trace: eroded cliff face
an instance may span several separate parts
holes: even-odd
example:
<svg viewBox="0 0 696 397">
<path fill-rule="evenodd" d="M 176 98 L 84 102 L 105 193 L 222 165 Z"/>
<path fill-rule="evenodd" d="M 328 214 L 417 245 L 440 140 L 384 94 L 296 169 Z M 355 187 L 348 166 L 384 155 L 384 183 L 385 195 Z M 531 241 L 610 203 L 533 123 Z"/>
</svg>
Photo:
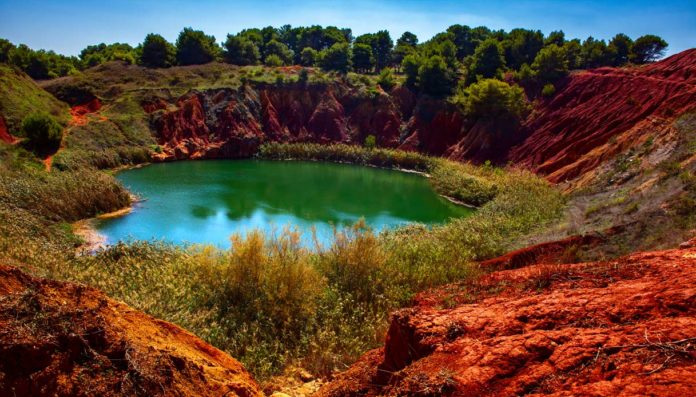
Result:
<svg viewBox="0 0 696 397">
<path fill-rule="evenodd" d="M 574 73 L 560 84 L 554 98 L 535 101 L 534 110 L 520 126 L 497 121 L 468 120 L 457 108 L 445 101 L 417 95 L 406 88 L 398 87 L 388 93 L 369 94 L 340 82 L 324 85 L 271 85 L 190 92 L 173 101 L 157 97 L 145 101 L 142 106 L 152 116 L 152 125 L 164 151 L 157 158 L 161 160 L 191 158 L 247 157 L 253 155 L 261 143 L 270 141 L 362 144 L 367 135 L 375 135 L 380 146 L 409 150 L 461 160 L 481 162 L 488 160 L 527 167 L 555 182 L 575 179 L 592 173 L 600 164 L 650 139 L 668 141 L 673 132 L 670 126 L 676 118 L 686 112 L 696 110 L 696 50 L 688 50 L 652 65 L 627 68 L 604 68 Z"/>
<path fill-rule="evenodd" d="M 494 272 L 472 285 L 452 285 L 421 294 L 414 307 L 396 312 L 393 316 L 384 347 L 367 353 L 347 371 L 339 375 L 319 392 L 320 396 L 387 395 L 421 395 L 494 396 L 529 395 L 579 396 L 650 395 L 681 396 L 696 393 L 694 350 L 696 322 L 696 241 L 692 241 L 675 250 L 639 253 L 609 262 L 557 265 L 550 261 L 531 265 L 519 269 Z"/>
<path fill-rule="evenodd" d="M 651 138 L 659 145 L 667 143 L 674 138 L 673 121 L 686 112 L 696 110 L 696 49 L 691 49 L 651 65 L 627 68 L 603 68 L 581 72 L 571 75 L 554 97 L 540 104 L 525 123 L 523 134 L 528 136 L 523 143 L 512 148 L 508 156 L 510 162 L 528 167 L 555 183 L 574 179 L 590 173 L 602 163 L 631 148 L 638 147 Z"/>
<path fill-rule="evenodd" d="M 368 135 L 375 135 L 379 146 L 419 151 L 440 156 L 465 132 L 465 120 L 455 108 L 442 101 L 423 98 L 419 99 L 408 89 L 398 88 L 389 94 L 381 93 L 369 97 L 341 84 L 304 86 L 297 84 L 254 88 L 247 86 L 238 89 L 222 89 L 187 93 L 171 105 L 161 98 L 149 100 L 142 105 L 152 116 L 152 124 L 164 149 L 161 160 L 191 158 L 248 157 L 254 154 L 261 144 L 268 141 L 361 144 Z"/>
<path fill-rule="evenodd" d="M 152 317 L 106 297 L 102 292 L 82 285 L 48 280 L 32 277 L 13 267 L 0 264 L 0 396 L 120 396 L 124 395 L 177 396 L 263 396 L 260 388 L 239 362 L 176 325 Z"/>
</svg>

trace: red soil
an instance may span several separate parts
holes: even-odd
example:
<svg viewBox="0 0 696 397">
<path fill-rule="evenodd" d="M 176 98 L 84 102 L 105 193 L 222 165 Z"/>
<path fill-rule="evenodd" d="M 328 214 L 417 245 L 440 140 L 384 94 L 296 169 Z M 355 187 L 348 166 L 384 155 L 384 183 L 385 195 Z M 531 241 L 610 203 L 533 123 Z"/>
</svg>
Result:
<svg viewBox="0 0 696 397">
<path fill-rule="evenodd" d="M 73 106 L 70 111 L 71 117 L 70 125 L 84 125 L 88 123 L 87 114 L 95 113 L 101 109 L 102 105 L 98 98 L 94 98 L 88 102 L 80 105 Z"/>
<path fill-rule="evenodd" d="M 662 135 L 669 134 L 672 121 L 684 112 L 696 110 L 696 48 L 683 52 L 651 65 L 629 68 L 602 68 L 573 74 L 553 98 L 541 105 L 527 121 L 525 128 L 529 135 L 525 141 L 511 150 L 509 157 L 511 162 L 532 168 L 535 172 L 546 175 L 551 182 L 560 182 L 576 178 L 592 170 L 605 161 L 633 146 L 642 144 L 649 137 L 658 138 Z"/>
<path fill-rule="evenodd" d="M 221 396 L 261 396 L 260 389 L 240 363 L 186 331 L 170 323 L 155 319 L 107 297 L 97 290 L 80 285 L 32 278 L 15 268 L 0 265 L 0 396 L 112 396 L 116 395 Z"/>
<path fill-rule="evenodd" d="M 493 272 L 474 285 L 449 288 L 455 299 L 439 290 L 424 294 L 417 299 L 418 306 L 394 313 L 384 347 L 367 353 L 347 371 L 339 375 L 319 392 L 323 396 L 373 395 L 426 395 L 493 396 L 526 395 L 588 396 L 642 395 L 683 396 L 696 394 L 696 240 L 682 249 L 656 252 L 639 253 L 610 262 L 551 265 L 538 264 L 519 269 Z"/>
<path fill-rule="evenodd" d="M 16 142 L 16 138 L 13 137 L 9 132 L 5 121 L 1 114 L 0 116 L 0 141 L 10 144 L 14 144 Z"/>
</svg>

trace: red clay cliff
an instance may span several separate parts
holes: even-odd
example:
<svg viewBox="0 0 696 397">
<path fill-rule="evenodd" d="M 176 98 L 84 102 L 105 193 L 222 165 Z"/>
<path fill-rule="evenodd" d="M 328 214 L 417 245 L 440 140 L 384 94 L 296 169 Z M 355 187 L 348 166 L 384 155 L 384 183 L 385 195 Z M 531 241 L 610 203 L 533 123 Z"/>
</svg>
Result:
<svg viewBox="0 0 696 397">
<path fill-rule="evenodd" d="M 452 285 L 420 295 L 415 307 L 399 311 L 393 315 L 384 347 L 367 353 L 347 371 L 339 375 L 319 392 L 323 396 L 384 395 L 471 396 L 548 395 L 561 396 L 683 396 L 696 395 L 696 240 L 679 249 L 635 254 L 608 262 L 561 265 L 536 264 L 518 269 L 494 272 L 472 285 Z"/>
</svg>

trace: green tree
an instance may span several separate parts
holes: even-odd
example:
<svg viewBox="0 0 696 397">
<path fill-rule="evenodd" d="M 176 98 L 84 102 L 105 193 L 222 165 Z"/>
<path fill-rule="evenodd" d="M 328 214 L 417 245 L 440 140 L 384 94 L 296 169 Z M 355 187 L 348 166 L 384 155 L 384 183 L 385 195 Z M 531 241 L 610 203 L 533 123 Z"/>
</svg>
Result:
<svg viewBox="0 0 696 397">
<path fill-rule="evenodd" d="M 21 127 L 21 133 L 26 139 L 26 144 L 29 149 L 42 156 L 56 152 L 60 146 L 62 138 L 62 127 L 54 118 L 45 113 L 32 113 L 23 120 Z"/>
<path fill-rule="evenodd" d="M 458 94 L 455 98 L 455 102 L 459 104 L 470 117 L 482 119 L 500 119 L 519 120 L 525 115 L 529 108 L 523 89 L 518 86 L 514 86 L 502 81 L 495 79 L 483 79 L 471 85 Z"/>
<path fill-rule="evenodd" d="M 269 55 L 265 58 L 264 63 L 266 66 L 275 67 L 283 66 L 284 62 L 280 57 L 275 54 L 270 54 L 272 55 Z"/>
<path fill-rule="evenodd" d="M 323 69 L 337 71 L 343 73 L 347 73 L 351 67 L 351 51 L 350 46 L 346 43 L 336 43 L 329 48 L 322 51 L 320 58 L 320 65 Z"/>
<path fill-rule="evenodd" d="M 454 81 L 454 78 L 443 57 L 436 55 L 425 60 L 418 70 L 418 85 L 421 91 L 427 94 L 435 96 L 443 96 L 447 95 L 451 92 Z"/>
<path fill-rule="evenodd" d="M 392 64 L 399 69 L 404 58 L 408 55 L 415 53 L 416 49 L 416 45 L 418 44 L 418 39 L 416 35 L 412 33 L 407 31 L 397 40 L 396 45 L 392 53 Z"/>
<path fill-rule="evenodd" d="M 414 47 L 418 44 L 418 39 L 416 35 L 408 31 L 407 31 L 402 34 L 399 39 L 397 39 L 396 45 L 403 45 L 407 46 Z"/>
<path fill-rule="evenodd" d="M 582 47 L 579 39 L 574 39 L 569 41 L 566 41 L 563 47 L 567 55 L 569 70 L 577 69 L 581 67 L 581 63 Z"/>
<path fill-rule="evenodd" d="M 560 47 L 562 47 L 565 43 L 566 42 L 565 37 L 565 33 L 561 30 L 557 31 L 552 31 L 544 41 L 544 45 L 546 46 L 554 44 Z"/>
<path fill-rule="evenodd" d="M 377 70 L 380 70 L 390 64 L 393 45 L 393 42 L 388 31 L 383 30 L 373 34 L 365 34 L 358 37 L 355 41 L 356 44 L 365 44 L 371 46 Z"/>
<path fill-rule="evenodd" d="M 505 57 L 507 66 L 517 71 L 521 65 L 525 63 L 530 64 L 544 45 L 544 38 L 542 33 L 538 30 L 534 31 L 525 29 L 513 29 L 502 43 L 505 50 Z"/>
<path fill-rule="evenodd" d="M 9 57 L 10 63 L 20 68 L 31 77 L 35 79 L 48 79 L 50 77 L 50 66 L 48 58 L 45 51 L 34 51 L 24 44 L 20 44 L 10 52 Z"/>
<path fill-rule="evenodd" d="M 9 41 L 5 39 L 0 38 L 0 62 L 5 63 L 9 61 L 10 52 L 15 48 L 14 44 L 13 44 Z"/>
<path fill-rule="evenodd" d="M 594 68 L 602 66 L 609 65 L 614 57 L 603 40 L 597 40 L 590 36 L 583 42 L 581 56 L 583 68 Z"/>
<path fill-rule="evenodd" d="M 224 45 L 225 50 L 224 54 L 224 58 L 227 63 L 238 65 L 254 65 L 258 63 L 260 59 L 259 49 L 255 43 L 243 36 L 238 36 L 228 35 Z"/>
<path fill-rule="evenodd" d="M 471 82 L 479 76 L 486 78 L 498 77 L 505 66 L 504 49 L 500 42 L 494 38 L 490 38 L 481 43 L 476 49 L 474 53 L 470 69 Z"/>
<path fill-rule="evenodd" d="M 293 52 L 284 44 L 274 39 L 266 43 L 264 50 L 264 56 L 267 57 L 274 55 L 281 59 L 283 64 L 287 65 L 292 63 L 294 56 Z"/>
<path fill-rule="evenodd" d="M 316 63 L 319 55 L 317 51 L 310 47 L 306 47 L 301 51 L 300 58 L 300 64 L 304 66 L 314 66 Z"/>
<path fill-rule="evenodd" d="M 461 60 L 462 59 L 473 54 L 476 48 L 481 42 L 476 38 L 474 33 L 470 27 L 465 25 L 457 25 L 459 24 L 448 27 L 447 31 L 450 35 L 453 42 L 457 48 L 457 58 Z"/>
<path fill-rule="evenodd" d="M 220 48 L 217 44 L 214 36 L 208 36 L 202 31 L 189 28 L 184 28 L 177 39 L 176 46 L 177 51 L 176 56 L 178 64 L 182 65 L 205 64 L 213 61 L 219 56 Z"/>
<path fill-rule="evenodd" d="M 655 35 L 644 35 L 635 40 L 632 49 L 631 57 L 633 61 L 638 64 L 642 64 L 656 61 L 663 56 L 668 46 L 668 43 L 660 37 Z"/>
<path fill-rule="evenodd" d="M 353 46 L 352 53 L 352 58 L 353 68 L 358 72 L 367 73 L 372 70 L 375 65 L 375 60 L 373 56 L 372 49 L 369 45 L 360 43 L 358 43 Z"/>
<path fill-rule="evenodd" d="M 569 70 L 567 55 L 563 47 L 560 47 L 555 44 L 552 44 L 540 50 L 531 66 L 538 78 L 543 82 L 554 82 L 567 75 Z"/>
<path fill-rule="evenodd" d="M 620 34 L 615 35 L 609 43 L 609 46 L 614 54 L 614 58 L 613 62 L 612 62 L 614 66 L 620 66 L 625 64 L 629 62 L 630 58 L 630 54 L 633 46 L 633 40 L 629 37 L 622 33 L 618 33 Z"/>
<path fill-rule="evenodd" d="M 379 78 L 378 76 L 377 84 L 381 86 L 384 91 L 389 91 L 396 85 L 396 81 L 393 72 L 392 68 L 384 68 L 380 73 Z"/>
<path fill-rule="evenodd" d="M 157 68 L 170 67 L 174 62 L 176 50 L 172 44 L 168 42 L 161 35 L 151 33 L 146 36 L 142 44 L 139 60 L 141 65 Z"/>
<path fill-rule="evenodd" d="M 416 87 L 418 80 L 418 72 L 421 65 L 421 59 L 416 52 L 407 56 L 403 60 L 401 65 L 403 72 L 406 76 L 405 84 L 410 87 Z"/>
</svg>

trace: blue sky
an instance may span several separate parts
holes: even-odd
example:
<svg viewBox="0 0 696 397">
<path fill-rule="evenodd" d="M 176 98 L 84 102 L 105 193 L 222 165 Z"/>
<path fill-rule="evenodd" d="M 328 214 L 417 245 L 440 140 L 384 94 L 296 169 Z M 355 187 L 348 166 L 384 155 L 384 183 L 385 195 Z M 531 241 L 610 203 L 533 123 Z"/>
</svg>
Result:
<svg viewBox="0 0 696 397">
<path fill-rule="evenodd" d="M 61 53 L 74 55 L 89 44 L 119 42 L 138 43 L 150 32 L 160 33 L 172 42 L 183 27 L 188 26 L 203 30 L 222 41 L 226 35 L 248 27 L 279 26 L 288 23 L 294 26 L 317 24 L 352 28 L 355 35 L 387 28 L 395 39 L 406 30 L 416 33 L 422 41 L 456 23 L 474 26 L 484 25 L 494 29 L 521 27 L 539 29 L 546 33 L 560 29 L 565 31 L 567 37 L 593 37 L 608 39 L 618 32 L 623 32 L 634 38 L 647 33 L 659 34 L 670 43 L 669 54 L 696 47 L 696 0 L 549 1 L 505 1 L 431 0 L 369 1 L 359 0 L 341 1 L 213 0 L 89 0 L 24 0 L 18 1 L 0 0 L 0 37 L 35 48 L 52 49 Z"/>
</svg>

